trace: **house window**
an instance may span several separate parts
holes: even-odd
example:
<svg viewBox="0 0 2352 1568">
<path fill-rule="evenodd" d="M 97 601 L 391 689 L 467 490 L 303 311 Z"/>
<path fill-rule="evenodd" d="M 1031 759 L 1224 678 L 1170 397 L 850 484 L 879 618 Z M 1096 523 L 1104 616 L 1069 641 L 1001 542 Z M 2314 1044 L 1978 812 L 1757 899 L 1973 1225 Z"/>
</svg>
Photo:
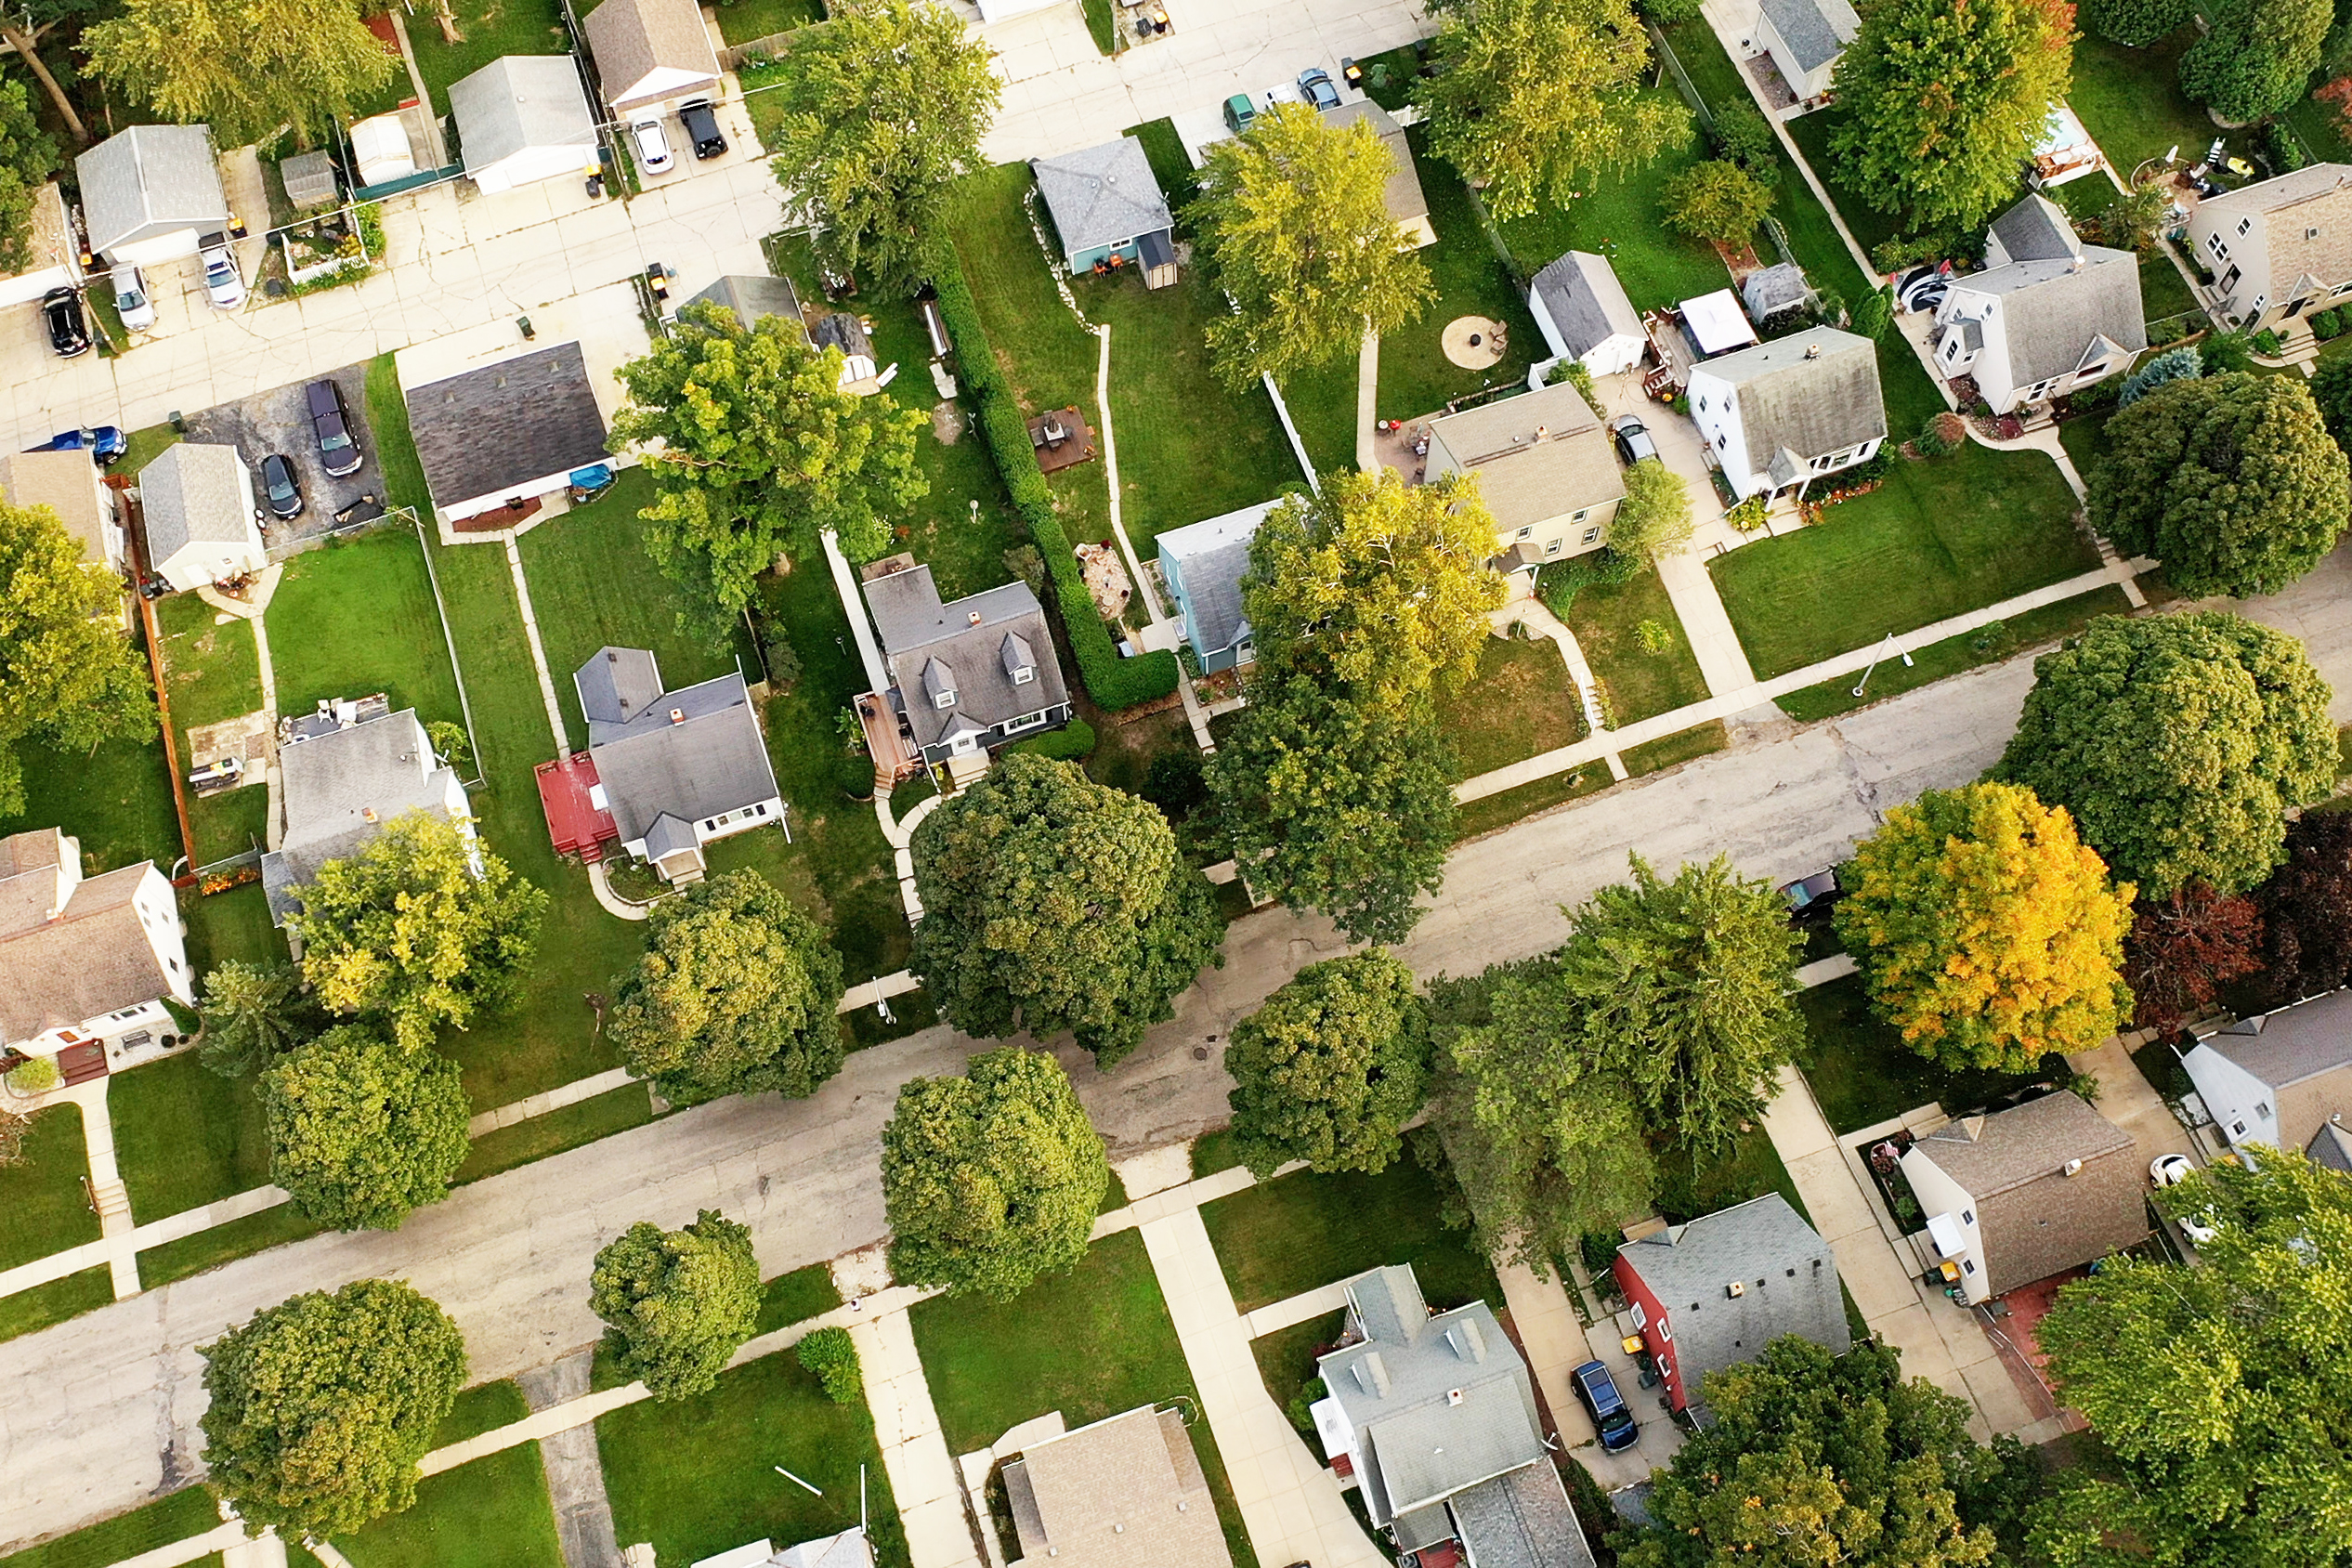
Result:
<svg viewBox="0 0 2352 1568">
<path fill-rule="evenodd" d="M 1246 640 L 1237 646 L 1235 656 L 1235 661 L 1237 665 L 1252 663 L 1255 660 L 1254 642 Z"/>
<path fill-rule="evenodd" d="M 1963 1269 L 1965 1274 L 1972 1275 L 1977 1272 L 1975 1262 L 1971 1260 L 1963 1260 Z"/>
<path fill-rule="evenodd" d="M 1646 1311 L 1642 1303 L 1635 1300 L 1631 1308 L 1631 1317 L 1634 1326 L 1638 1329 L 1647 1327 Z"/>
<path fill-rule="evenodd" d="M 1719 451 L 1723 450 L 1726 444 L 1726 434 L 1718 432 L 1714 442 L 1716 449 Z"/>
<path fill-rule="evenodd" d="M 1553 557 L 1560 555 L 1564 545 L 1564 540 L 1555 538 L 1547 542 L 1543 552 L 1547 557 Z"/>
<path fill-rule="evenodd" d="M 1533 529 L 1532 526 L 1525 526 L 1518 529 L 1514 536 L 1515 540 L 1523 542 L 1532 538 Z"/>
<path fill-rule="evenodd" d="M 2271 1107 L 2266 1103 L 2258 1103 L 2255 1109 L 2257 1117 L 2267 1118 L 2271 1114 Z"/>
<path fill-rule="evenodd" d="M 1598 542 L 1601 539 L 1601 529 L 1599 526 L 1586 528 L 1581 537 L 1581 542 L 1588 545 Z"/>
<path fill-rule="evenodd" d="M 2247 310 L 2247 320 L 2251 321 L 2259 319 L 2267 306 L 2267 294 L 2257 294 Z"/>
<path fill-rule="evenodd" d="M 1708 407 L 1707 398 L 1703 394 L 1698 399 L 1697 405 L 1700 412 L 1705 412 Z"/>
<path fill-rule="evenodd" d="M 2236 233 L 2241 237 L 2245 237 L 2250 231 L 2252 224 L 2251 216 L 2241 217 L 2236 229 Z"/>
<path fill-rule="evenodd" d="M 2227 260 L 2229 255 L 2228 246 L 2219 234 L 2215 233 L 2208 237 L 2207 248 L 2216 259 Z"/>
<path fill-rule="evenodd" d="M 1111 248 L 1115 251 L 1124 251 L 1130 248 L 1135 243 L 1132 236 L 1113 241 Z"/>
<path fill-rule="evenodd" d="M 1962 339 L 1956 333 L 1946 338 L 1942 349 L 1941 358 L 1948 363 L 1955 360 L 1962 346 Z"/>
<path fill-rule="evenodd" d="M 1588 515 L 1589 508 L 1581 509 L 1573 515 L 1571 518 L 1572 523 L 1582 523 Z"/>
<path fill-rule="evenodd" d="M 1975 1222 L 1972 1210 L 1964 1209 L 1961 1218 L 1964 1224 L 1973 1225 Z"/>
<path fill-rule="evenodd" d="M 1002 726 L 1003 731 L 1008 734 L 1039 725 L 1045 722 L 1048 716 L 1047 711 L 1041 710 L 1008 720 Z"/>
<path fill-rule="evenodd" d="M 955 704 L 956 693 L 952 689 L 939 693 L 934 699 L 934 709 L 943 710 L 952 708 Z"/>
<path fill-rule="evenodd" d="M 2233 1137 L 2243 1136 L 2247 1130 L 2247 1123 L 2241 1119 L 2233 1122 L 2231 1130 Z"/>
<path fill-rule="evenodd" d="M 766 810 L 765 803 L 755 804 L 751 809 L 754 816 L 764 817 Z"/>
<path fill-rule="evenodd" d="M 1033 667 L 1025 665 L 1015 668 L 1013 673 L 1013 680 L 1014 685 L 1028 684 L 1033 680 L 1035 673 Z"/>
</svg>

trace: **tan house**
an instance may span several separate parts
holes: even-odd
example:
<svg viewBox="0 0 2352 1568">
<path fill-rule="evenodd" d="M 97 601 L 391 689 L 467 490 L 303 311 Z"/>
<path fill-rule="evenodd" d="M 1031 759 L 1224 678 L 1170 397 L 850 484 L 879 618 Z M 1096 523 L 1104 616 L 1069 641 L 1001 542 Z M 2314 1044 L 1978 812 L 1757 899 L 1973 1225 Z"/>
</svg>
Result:
<svg viewBox="0 0 2352 1568">
<path fill-rule="evenodd" d="M 22 507 L 48 507 L 82 546 L 85 559 L 120 573 L 124 564 L 124 544 L 114 497 L 85 451 L 35 451 L 0 455 L 0 493 L 9 503 Z"/>
<path fill-rule="evenodd" d="M 2335 304 L 2352 293 L 2352 164 L 2320 163 L 2202 201 L 2189 220 L 2188 236 L 2193 255 L 2215 279 L 2207 292 L 2217 309 L 2234 325 L 2253 331 Z"/>
<path fill-rule="evenodd" d="M 714 93 L 720 85 L 719 62 L 696 0 L 601 0 L 581 22 L 606 101 L 621 116 L 658 111 L 670 102 L 694 93 Z"/>
<path fill-rule="evenodd" d="M 1021 1551 L 1013 1568 L 1233 1568 L 1211 1496 L 1181 1412 L 1143 1407 L 1028 1444 L 1002 1465 L 1002 1478 Z"/>
<path fill-rule="evenodd" d="M 1404 127 L 1379 105 L 1367 98 L 1325 110 L 1321 115 L 1326 124 L 1340 128 L 1359 121 L 1367 123 L 1392 153 L 1392 167 L 1384 189 L 1384 200 L 1390 218 L 1407 231 L 1416 249 L 1435 243 L 1436 236 L 1429 216 L 1429 206 Z"/>
<path fill-rule="evenodd" d="M 1508 575 L 1511 598 L 1526 597 L 1543 563 L 1598 550 L 1606 541 L 1607 528 L 1627 490 L 1603 424 L 1572 384 L 1563 382 L 1431 421 L 1427 476 L 1432 479 L 1450 474 L 1473 474 L 1497 525 L 1496 555 L 1488 565 Z"/>
</svg>

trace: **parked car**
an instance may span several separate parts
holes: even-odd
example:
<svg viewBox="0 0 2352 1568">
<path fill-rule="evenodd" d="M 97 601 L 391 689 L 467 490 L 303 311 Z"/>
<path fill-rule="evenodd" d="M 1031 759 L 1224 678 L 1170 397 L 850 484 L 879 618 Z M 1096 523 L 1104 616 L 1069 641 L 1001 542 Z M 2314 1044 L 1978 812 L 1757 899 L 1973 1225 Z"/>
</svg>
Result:
<svg viewBox="0 0 2352 1568">
<path fill-rule="evenodd" d="M 1339 91 L 1327 72 L 1316 66 L 1301 72 L 1298 79 L 1298 86 L 1313 107 L 1319 111 L 1336 108 L 1340 104 Z"/>
<path fill-rule="evenodd" d="M 2151 1183 L 2160 1188 L 2176 1185 L 2191 1175 L 2195 1168 L 2188 1156 L 2176 1153 L 2159 1156 L 2150 1166 Z M 2211 1243 L 2218 1234 L 2218 1220 L 2210 1209 L 2194 1215 L 2175 1216 L 2176 1221 L 2193 1245 L 2202 1248 Z"/>
<path fill-rule="evenodd" d="M 306 508 L 294 465 L 282 454 L 271 453 L 264 457 L 261 465 L 261 475 L 268 509 L 273 517 L 282 521 L 299 516 Z"/>
<path fill-rule="evenodd" d="M 119 426 L 103 425 L 96 427 L 85 427 L 59 432 L 47 442 L 26 450 L 33 451 L 88 451 L 98 464 L 108 465 L 119 460 L 126 449 L 126 437 Z"/>
<path fill-rule="evenodd" d="M 630 126 L 631 143 L 641 172 L 654 174 L 665 172 L 673 167 L 674 159 L 661 122 L 657 116 L 635 120 Z"/>
<path fill-rule="evenodd" d="M 1610 425 L 1613 439 L 1621 459 L 1628 466 L 1642 460 L 1659 458 L 1658 451 L 1644 424 L 1637 416 L 1622 415 L 1612 420 Z"/>
<path fill-rule="evenodd" d="M 122 264 L 112 269 L 111 280 L 117 311 L 126 329 L 137 331 L 150 330 L 155 324 L 156 315 L 140 269 L 136 264 Z"/>
<path fill-rule="evenodd" d="M 1592 1417 L 1602 1448 L 1614 1453 L 1638 1444 L 1640 1435 L 1637 1420 L 1620 1394 L 1606 1365 L 1596 1359 L 1575 1367 L 1571 1375 L 1575 1392 Z"/>
<path fill-rule="evenodd" d="M 1792 921 L 1803 924 L 1828 918 L 1842 892 L 1834 869 L 1820 871 L 1783 885 L 1779 890 L 1788 905 Z"/>
<path fill-rule="evenodd" d="M 307 389 L 307 407 L 323 466 L 330 477 L 342 477 L 357 472 L 365 461 L 351 432 L 347 408 L 339 385 L 330 378 L 310 383 Z"/>
<path fill-rule="evenodd" d="M 723 155 L 728 150 L 728 145 L 721 130 L 711 100 L 702 97 L 690 99 L 679 106 L 678 113 L 697 160 L 706 160 Z"/>
<path fill-rule="evenodd" d="M 209 302 L 216 308 L 232 309 L 241 307 L 246 301 L 246 289 L 233 253 L 225 235 L 216 233 L 205 239 L 199 252 Z"/>
<path fill-rule="evenodd" d="M 79 294 L 71 287 L 59 287 L 46 292 L 42 302 L 42 308 L 52 349 L 59 358 L 74 358 L 87 351 L 91 343 Z"/>
<path fill-rule="evenodd" d="M 1236 136 L 1247 134 L 1254 123 L 1257 112 L 1253 99 L 1248 94 L 1235 94 L 1227 98 L 1222 107 L 1223 119 L 1228 130 Z"/>
</svg>

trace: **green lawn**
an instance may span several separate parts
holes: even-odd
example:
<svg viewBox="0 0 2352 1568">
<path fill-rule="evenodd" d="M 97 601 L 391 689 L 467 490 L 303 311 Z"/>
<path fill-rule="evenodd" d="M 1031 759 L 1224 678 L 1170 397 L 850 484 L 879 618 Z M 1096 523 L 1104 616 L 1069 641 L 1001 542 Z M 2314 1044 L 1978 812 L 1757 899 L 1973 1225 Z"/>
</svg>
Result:
<svg viewBox="0 0 2352 1568">
<path fill-rule="evenodd" d="M 319 1234 L 322 1226 L 299 1215 L 290 1205 L 282 1205 L 137 1253 L 142 1286 L 149 1290 L 236 1260 Z"/>
<path fill-rule="evenodd" d="M 1326 1393 L 1316 1365 L 1320 1355 L 1337 1347 L 1345 1324 L 1345 1313 L 1333 1313 L 1252 1339 L 1251 1350 L 1266 1391 L 1313 1445 L 1314 1430 L 1307 1407 Z"/>
<path fill-rule="evenodd" d="M 258 660 L 250 621 L 216 609 L 192 593 L 171 595 L 155 603 L 169 704 L 176 730 L 175 744 L 184 757 L 188 754 L 188 730 L 252 712 L 262 707 Z"/>
<path fill-rule="evenodd" d="M 1724 722 L 1718 719 L 1642 744 L 1627 748 L 1620 756 L 1632 777 L 1657 772 L 1722 751 L 1730 744 Z"/>
<path fill-rule="evenodd" d="M 469 1154 L 453 1179 L 453 1185 L 473 1182 L 643 1125 L 654 1118 L 647 1086 L 631 1084 L 529 1120 L 494 1130 L 475 1141 Z"/>
<path fill-rule="evenodd" d="M 725 0 L 716 8 L 722 37 L 727 44 L 739 46 L 824 20 L 827 11 L 821 0 Z"/>
<path fill-rule="evenodd" d="M 819 1261 L 770 1279 L 764 1284 L 756 1333 L 764 1334 L 820 1315 L 843 1304 L 829 1265 Z"/>
<path fill-rule="evenodd" d="M 1583 732 L 1580 700 L 1559 648 L 1549 638 L 1524 640 L 1489 636 L 1481 646 L 1477 675 L 1460 694 L 1441 696 L 1438 705 L 1438 722 L 1455 749 L 1462 777 L 1470 777 L 1575 741 Z"/>
<path fill-rule="evenodd" d="M 910 1560 L 866 1404 L 833 1405 L 791 1353 L 762 1357 L 725 1374 L 709 1393 L 669 1404 L 641 1403 L 607 1415 L 596 1423 L 596 1436 L 619 1541 L 653 1543 L 660 1568 L 676 1568 L 765 1536 L 779 1548 L 834 1534 L 859 1522 L 861 1465 L 872 1544 L 882 1568 L 907 1568 Z M 820 1489 L 818 1497 L 775 1471 L 779 1465 Z"/>
<path fill-rule="evenodd" d="M 0 820 L 0 836 L 54 826 L 79 839 L 86 875 L 150 859 L 168 870 L 183 854 L 183 843 L 160 736 L 144 743 L 111 739 L 91 750 L 59 748 L 38 740 L 19 740 L 12 749 L 22 769 L 26 808 L 18 817 Z"/>
<path fill-rule="evenodd" d="M 83 1187 L 89 1171 L 80 1107 L 68 1101 L 35 1113 L 24 1140 L 21 1161 L 0 1169 L 0 1271 L 98 1238 L 101 1230 Z"/>
<path fill-rule="evenodd" d="M 1561 804 L 1601 792 L 1611 786 L 1613 779 L 1604 764 L 1596 763 L 1483 797 L 1459 806 L 1456 832 L 1457 843 L 1505 827 Z"/>
<path fill-rule="evenodd" d="M 337 1537 L 333 1543 L 355 1568 L 563 1568 L 564 1561 L 537 1442 L 507 1448 L 421 1481 L 414 1504 L 405 1511 L 378 1518 L 361 1529 Z"/>
<path fill-rule="evenodd" d="M 451 0 L 462 43 L 448 44 L 428 10 L 408 20 L 416 23 L 407 29 L 418 70 L 427 86 L 436 114 L 449 114 L 448 86 L 493 60 L 510 55 L 555 55 L 568 53 L 568 44 L 556 0 Z"/>
<path fill-rule="evenodd" d="M 2155 46 L 2129 49 L 2086 31 L 2075 41 L 2069 103 L 2111 163 L 2128 182 L 2137 164 L 2176 148 L 2185 163 L 2200 163 L 2214 138 L 2224 134 L 2202 110 L 2181 92 L 2177 80 L 2178 59 L 2200 34 L 2192 23 Z M 2258 138 L 2241 131 L 2230 135 L 2231 153 L 2249 152 Z"/>
<path fill-rule="evenodd" d="M 281 712 L 290 716 L 309 712 L 320 700 L 385 693 L 395 712 L 414 708 L 421 722 L 461 723 L 463 715 L 449 650 L 417 535 L 406 526 L 394 526 L 339 541 L 291 558 L 268 609 L 267 622 Z"/>
<path fill-rule="evenodd" d="M 1343 356 L 1327 365 L 1293 372 L 1281 380 L 1283 399 L 1318 475 L 1356 467 L 1359 362 L 1355 356 Z"/>
<path fill-rule="evenodd" d="M 2160 246 L 2141 254 L 2138 264 L 2145 320 L 2152 324 L 2200 307 L 2194 293 L 2167 251 Z"/>
<path fill-rule="evenodd" d="M 432 1447 L 445 1447 L 523 1419 L 530 1413 L 528 1402 L 519 1386 L 509 1379 L 474 1385 L 461 1391 L 451 1410 L 435 1431 Z"/>
<path fill-rule="evenodd" d="M 7 1568 L 109 1568 L 117 1561 L 202 1535 L 218 1527 L 220 1520 L 209 1490 L 193 1484 L 133 1510 L 46 1543 L 2 1558 Z"/>
<path fill-rule="evenodd" d="M 1736 1136 L 1728 1148 L 1702 1156 L 1687 1145 L 1673 1143 L 1657 1150 L 1656 1165 L 1659 1180 L 1656 1211 L 1671 1222 L 1681 1223 L 1771 1192 L 1779 1192 L 1801 1214 L 1807 1213 L 1802 1198 L 1765 1129 L 1757 1125 L 1749 1132 Z"/>
<path fill-rule="evenodd" d="M 110 1267 L 101 1264 L 0 1299 L 0 1342 L 44 1329 L 112 1302 L 115 1299 Z"/>
<path fill-rule="evenodd" d="M 2059 427 L 2059 438 L 2079 476 L 2088 483 L 2092 467 L 2104 453 L 2106 447 L 2104 430 L 2113 410 L 2101 410 L 2067 420 Z"/>
<path fill-rule="evenodd" d="M 266 895 L 257 882 L 207 896 L 187 889 L 180 894 L 181 915 L 188 927 L 187 950 L 191 973 L 201 977 L 224 960 L 236 959 L 253 962 L 285 961 L 289 952 L 283 936 L 271 925 Z"/>
<path fill-rule="evenodd" d="M 1071 1430 L 1136 1407 L 1198 1397 L 1141 1235 L 1131 1229 L 1104 1237 L 1072 1270 L 1042 1278 L 1008 1303 L 973 1297 L 935 1296 L 910 1310 L 911 1325 L 949 1451 L 959 1455 L 989 1446 L 1014 1424 L 1058 1409 Z M 1208 1423 L 1196 1419 L 1190 1428 L 1236 1568 L 1258 1568 Z"/>
<path fill-rule="evenodd" d="M 1860 189 L 1849 181 L 1842 160 L 1832 150 L 1832 137 L 1847 119 L 1846 111 L 1832 107 L 1786 123 L 1789 132 L 1858 242 L 1869 254 L 1901 230 L 1901 215 L 1880 210 L 1864 200 Z"/>
<path fill-rule="evenodd" d="M 1778 698 L 1777 704 L 1791 717 L 1804 723 L 1836 716 L 1981 665 L 1999 661 L 2075 633 L 2098 615 L 2130 613 L 2130 601 L 2120 587 L 2109 586 L 1913 650 L 1914 664 L 1906 668 L 1900 660 L 1882 661 L 1871 674 L 1862 698 L 1851 695 L 1856 677 L 1841 677 Z"/>
<path fill-rule="evenodd" d="M 1899 1116 L 1935 1101 L 1950 1114 L 1966 1114 L 1999 1095 L 2036 1080 L 2041 1074 L 2015 1075 L 1979 1071 L 1949 1072 L 1912 1051 L 1895 1030 L 1871 1016 L 1860 977 L 1852 976 L 1802 991 L 1797 1000 L 1810 1037 L 1798 1063 L 1834 1131 L 1842 1134 Z"/>
<path fill-rule="evenodd" d="M 1439 1218 L 1444 1196 L 1440 1182 L 1409 1150 L 1379 1174 L 1296 1172 L 1205 1205 L 1200 1213 L 1240 1310 L 1246 1312 L 1388 1264 L 1411 1262 L 1429 1302 L 1444 1308 L 1482 1297 L 1501 1304 L 1493 1268 L 1470 1242 L 1468 1232 L 1445 1227 Z"/>
<path fill-rule="evenodd" d="M 204 1067 L 196 1052 L 185 1052 L 117 1077 L 110 1087 L 108 1104 L 119 1168 L 130 1197 L 134 1219 L 142 1225 L 269 1183 L 269 1153 L 264 1112 L 254 1078 L 229 1079 Z"/>
<path fill-rule="evenodd" d="M 1487 235 L 1471 195 L 1457 171 L 1429 151 L 1424 129 L 1417 126 L 1406 131 L 1437 241 L 1418 253 L 1429 268 L 1436 294 L 1418 320 L 1382 337 L 1376 413 L 1380 418 L 1409 419 L 1442 412 L 1447 402 L 1488 386 L 1523 383 L 1527 364 L 1549 353 L 1526 307 L 1524 294 Z M 1445 359 L 1440 343 L 1445 325 L 1468 314 L 1500 321 L 1506 329 L 1506 353 L 1502 362 L 1483 371 L 1463 370 Z"/>
<path fill-rule="evenodd" d="M 2040 452 L 1998 452 L 1972 444 L 1946 457 L 1920 463 L 1898 459 L 1880 490 L 1828 506 L 1819 525 L 1739 548 L 1707 563 L 1753 669 L 1761 679 L 2092 569 L 2098 564 L 2095 546 L 2073 525 L 2074 500 L 2051 459 Z"/>
<path fill-rule="evenodd" d="M 1578 589 L 1565 620 L 1595 673 L 1607 689 L 1616 723 L 1624 725 L 1707 699 L 1709 693 L 1694 654 L 1657 572 L 1650 568 L 1622 586 L 1593 583 Z M 1672 643 L 1662 653 L 1650 653 L 1638 641 L 1637 628 L 1644 621 L 1653 621 L 1668 633 Z"/>
<path fill-rule="evenodd" d="M 235 856 L 266 847 L 268 793 L 266 784 L 257 779 L 238 789 L 203 798 L 191 794 L 189 803 L 190 830 L 195 843 L 195 860 L 199 866 L 208 866 Z"/>
</svg>

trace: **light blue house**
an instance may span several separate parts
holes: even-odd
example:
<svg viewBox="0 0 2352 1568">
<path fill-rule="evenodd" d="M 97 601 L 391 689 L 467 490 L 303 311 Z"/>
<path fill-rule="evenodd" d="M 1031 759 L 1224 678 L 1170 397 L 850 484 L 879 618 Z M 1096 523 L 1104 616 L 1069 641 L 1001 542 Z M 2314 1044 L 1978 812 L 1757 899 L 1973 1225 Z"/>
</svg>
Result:
<svg viewBox="0 0 2352 1568">
<path fill-rule="evenodd" d="M 1243 607 L 1239 582 L 1249 566 L 1249 546 L 1260 523 L 1280 498 L 1159 534 L 1159 563 L 1168 589 L 1175 601 L 1186 638 L 1206 674 L 1253 662 L 1255 654 L 1251 632 Z"/>
<path fill-rule="evenodd" d="M 1142 268 L 1147 287 L 1158 288 L 1177 281 L 1170 212 L 1140 142 L 1130 136 L 1061 156 L 1031 160 L 1039 189 L 1062 243 L 1069 272 L 1079 275 L 1104 264 Z"/>
</svg>

